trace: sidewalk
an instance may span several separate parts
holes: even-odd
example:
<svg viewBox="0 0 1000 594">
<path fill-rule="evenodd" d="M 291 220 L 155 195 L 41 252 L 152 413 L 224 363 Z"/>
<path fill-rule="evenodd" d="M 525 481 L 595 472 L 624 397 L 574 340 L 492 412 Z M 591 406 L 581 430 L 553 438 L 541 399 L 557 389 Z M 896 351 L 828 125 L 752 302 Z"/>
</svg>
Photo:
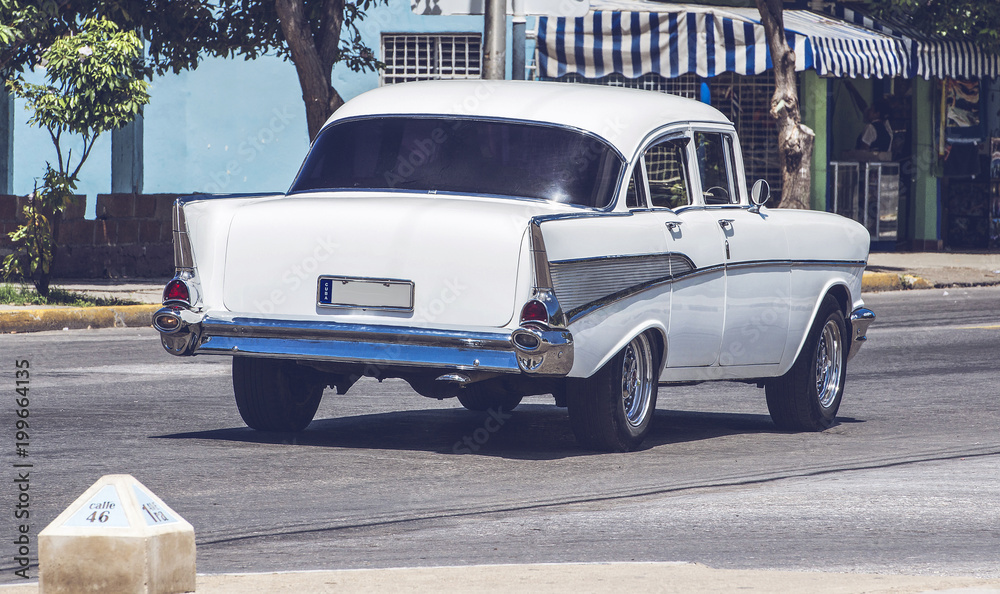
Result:
<svg viewBox="0 0 1000 594">
<path fill-rule="evenodd" d="M 571 564 L 500 565 L 270 573 L 197 575 L 197 594 L 241 594 L 248 592 L 286 593 L 293 594 L 346 592 L 355 593 L 407 592 L 439 592 L 443 594 L 473 592 L 534 592 L 560 594 L 633 591 L 695 594 L 741 592 L 783 594 L 806 592 L 821 594 L 950 592 L 957 594 L 1000 594 L 1000 580 L 958 577 L 779 571 L 720 570 L 694 563 L 577 563 Z M 39 587 L 35 584 L 0 586 L 0 594 L 37 594 Z"/>
<path fill-rule="evenodd" d="M 895 253 L 875 252 L 870 255 L 863 285 L 863 291 L 891 290 L 905 288 L 921 288 L 959 286 L 990 285 L 1000 284 L 1000 253 L 955 253 L 947 252 Z M 927 283 L 921 283 L 919 279 L 923 279 Z"/>
<path fill-rule="evenodd" d="M 149 326 L 152 314 L 158 309 L 162 290 L 168 279 L 128 279 L 124 280 L 68 280 L 55 282 L 54 286 L 96 297 L 116 297 L 120 299 L 136 301 L 144 305 L 82 308 L 51 306 L 14 306 L 0 305 L 0 333 L 15 333 L 49 330 Z M 1000 284 L 1000 253 L 961 253 L 939 252 L 913 253 L 877 253 L 870 254 L 868 267 L 863 278 L 862 288 L 864 292 L 958 286 L 991 285 Z"/>
</svg>

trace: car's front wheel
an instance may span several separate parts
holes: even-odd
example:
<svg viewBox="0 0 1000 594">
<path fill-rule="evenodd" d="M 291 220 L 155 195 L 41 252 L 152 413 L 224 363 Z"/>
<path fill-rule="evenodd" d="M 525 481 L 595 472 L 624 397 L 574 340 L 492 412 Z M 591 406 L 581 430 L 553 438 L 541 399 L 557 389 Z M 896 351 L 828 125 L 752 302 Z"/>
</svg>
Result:
<svg viewBox="0 0 1000 594">
<path fill-rule="evenodd" d="M 765 386 L 768 409 L 774 423 L 779 429 L 795 431 L 821 431 L 833 425 L 842 399 L 846 379 L 848 336 L 844 315 L 836 299 L 828 294 L 822 303 L 810 332 L 796 361 L 785 375 L 767 382 Z"/>
<path fill-rule="evenodd" d="M 326 383 L 319 372 L 296 364 L 295 361 L 235 356 L 233 360 L 232 374 L 235 397 L 239 412 L 245 423 L 253 429 L 264 431 L 287 432 L 301 431 L 312 421 L 318 408 Z"/>
<path fill-rule="evenodd" d="M 631 341 L 593 376 L 584 380 L 573 380 L 568 389 L 567 403 L 572 428 L 579 444 L 598 450 L 620 452 L 635 450 L 642 442 L 649 431 L 656 405 L 660 350 L 656 342 L 647 332 L 637 336 Z"/>
</svg>

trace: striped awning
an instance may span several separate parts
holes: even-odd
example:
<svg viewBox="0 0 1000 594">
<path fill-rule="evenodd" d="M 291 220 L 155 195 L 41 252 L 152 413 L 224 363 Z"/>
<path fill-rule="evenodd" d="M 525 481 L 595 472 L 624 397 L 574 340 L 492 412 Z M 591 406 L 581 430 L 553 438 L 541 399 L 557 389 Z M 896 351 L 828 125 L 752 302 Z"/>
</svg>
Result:
<svg viewBox="0 0 1000 594">
<path fill-rule="evenodd" d="M 539 75 L 553 79 L 572 73 L 588 78 L 598 78 L 614 74 L 635 77 L 653 73 L 672 78 L 688 73 L 710 77 L 726 72 L 748 75 L 759 74 L 772 66 L 763 26 L 755 9 L 726 8 L 629 0 L 609 1 L 593 0 L 591 13 L 581 18 L 540 17 L 537 43 Z M 908 56 L 898 39 L 884 33 L 808 11 L 786 10 L 784 14 L 787 43 L 795 51 L 797 71 L 814 68 L 821 75 L 844 77 L 888 77 L 904 75 L 909 68 Z"/>
<path fill-rule="evenodd" d="M 933 78 L 976 78 L 985 76 L 994 77 L 1000 75 L 1000 56 L 982 50 L 972 42 L 930 37 L 912 29 L 901 23 L 876 20 L 856 10 L 838 5 L 834 7 L 834 14 L 838 17 L 871 30 L 889 35 L 901 42 L 909 59 L 910 65 L 907 76 L 920 76 L 926 79 Z"/>
</svg>

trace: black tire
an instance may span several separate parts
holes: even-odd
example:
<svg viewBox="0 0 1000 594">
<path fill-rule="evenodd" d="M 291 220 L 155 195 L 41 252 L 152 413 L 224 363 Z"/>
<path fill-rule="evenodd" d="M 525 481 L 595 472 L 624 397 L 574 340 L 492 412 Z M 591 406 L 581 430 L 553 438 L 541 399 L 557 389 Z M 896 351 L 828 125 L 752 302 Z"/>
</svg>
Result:
<svg viewBox="0 0 1000 594">
<path fill-rule="evenodd" d="M 506 412 L 512 411 L 522 401 L 522 395 L 510 392 L 499 383 L 491 381 L 472 383 L 462 389 L 457 396 L 459 401 L 466 409 L 474 411 L 486 411 L 492 409 L 499 409 Z"/>
<path fill-rule="evenodd" d="M 649 432 L 656 405 L 660 353 L 655 340 L 648 334 L 641 334 L 631 341 L 593 376 L 584 380 L 572 380 L 568 387 L 567 402 L 571 425 L 579 445 L 601 451 L 622 452 L 636 450 Z"/>
<path fill-rule="evenodd" d="M 834 425 L 842 398 L 846 379 L 848 342 L 849 338 L 843 313 L 838 302 L 833 296 L 827 295 L 822 303 L 803 347 L 791 369 L 784 375 L 765 384 L 767 404 L 772 420 L 779 429 L 793 431 L 821 431 Z"/>
<path fill-rule="evenodd" d="M 233 360 L 232 373 L 235 398 L 240 415 L 248 426 L 259 431 L 294 432 L 303 430 L 313 420 L 326 385 L 320 372 L 296 364 L 294 361 L 236 356 Z"/>
</svg>

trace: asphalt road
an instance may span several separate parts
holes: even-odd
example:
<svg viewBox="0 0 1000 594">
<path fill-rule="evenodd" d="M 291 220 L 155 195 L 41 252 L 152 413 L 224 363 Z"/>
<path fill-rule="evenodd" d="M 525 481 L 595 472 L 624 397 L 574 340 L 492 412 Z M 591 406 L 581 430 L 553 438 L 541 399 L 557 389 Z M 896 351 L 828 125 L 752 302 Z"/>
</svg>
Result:
<svg viewBox="0 0 1000 594">
<path fill-rule="evenodd" d="M 0 583 L 14 583 L 15 462 L 31 461 L 31 538 L 102 475 L 130 472 L 196 527 L 199 573 L 569 561 L 693 561 L 719 568 L 1000 576 L 1000 287 L 884 293 L 865 296 L 878 318 L 859 357 L 851 363 L 840 425 L 820 434 L 789 434 L 773 430 L 761 390 L 740 383 L 661 388 L 655 426 L 644 450 L 628 454 L 594 454 L 575 446 L 565 412 L 541 397 L 529 399 L 502 423 L 461 408 L 457 402 L 424 399 L 399 381 L 362 381 L 343 397 L 329 389 L 314 423 L 299 435 L 261 435 L 244 427 L 233 404 L 227 358 L 177 359 L 163 352 L 153 331 L 129 329 L 0 335 L 0 377 L 6 396 L 0 411 L 0 518 Z M 14 456 L 14 361 L 31 361 L 30 440 L 27 459 Z"/>
</svg>

